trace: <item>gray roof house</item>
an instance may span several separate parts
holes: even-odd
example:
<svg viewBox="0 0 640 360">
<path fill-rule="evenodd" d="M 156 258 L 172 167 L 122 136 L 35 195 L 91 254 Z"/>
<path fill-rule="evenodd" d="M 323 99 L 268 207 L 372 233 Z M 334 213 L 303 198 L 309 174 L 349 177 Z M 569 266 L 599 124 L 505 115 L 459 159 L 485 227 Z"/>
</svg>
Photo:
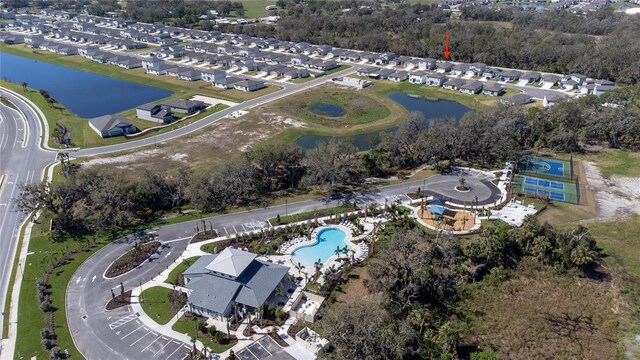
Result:
<svg viewBox="0 0 640 360">
<path fill-rule="evenodd" d="M 106 115 L 94 118 L 88 120 L 90 127 L 102 138 L 117 136 L 134 133 L 138 131 L 136 127 L 130 123 L 129 123 L 127 119 L 120 115 Z"/>
<path fill-rule="evenodd" d="M 465 84 L 465 80 L 457 78 L 449 78 L 443 85 L 444 89 L 454 90 L 458 90 Z"/>
<path fill-rule="evenodd" d="M 160 123 L 164 124 L 173 122 L 174 118 L 170 109 L 164 109 L 160 104 L 150 103 L 149 103 L 138 106 L 136 109 L 136 116 L 137 118 Z"/>
<path fill-rule="evenodd" d="M 505 90 L 502 85 L 499 84 L 494 82 L 486 82 L 483 87 L 482 92 L 483 94 L 493 96 L 498 96 L 502 95 L 505 91 Z"/>
<path fill-rule="evenodd" d="M 528 94 L 520 93 L 522 94 L 518 94 L 501 99 L 501 102 L 506 105 L 524 105 L 530 103 L 532 100 L 531 96 L 527 95 Z"/>
<path fill-rule="evenodd" d="M 204 103 L 201 101 L 195 101 L 183 99 L 172 99 L 162 103 L 161 106 L 164 109 L 168 109 L 174 112 L 182 113 L 186 113 L 190 114 L 195 112 L 204 108 Z"/>
<path fill-rule="evenodd" d="M 245 92 L 249 92 L 258 90 L 264 88 L 265 86 L 264 82 L 249 79 L 245 79 L 234 83 L 233 86 L 235 89 L 240 90 Z"/>
<path fill-rule="evenodd" d="M 528 83 L 533 83 L 539 81 L 541 77 L 541 74 L 538 72 L 528 72 L 520 76 L 520 80 L 527 80 Z"/>
<path fill-rule="evenodd" d="M 479 81 L 475 80 L 471 80 L 473 81 L 468 81 L 463 84 L 465 85 L 460 86 L 460 92 L 468 94 L 477 94 L 481 92 L 483 88 L 483 83 Z"/>
<path fill-rule="evenodd" d="M 447 81 L 447 77 L 442 74 L 436 73 L 434 74 L 428 74 L 426 80 L 426 84 L 430 86 L 441 86 Z"/>
<path fill-rule="evenodd" d="M 192 312 L 202 315 L 221 319 L 231 317 L 233 312 L 233 304 L 237 303 L 246 309 L 254 309 L 265 304 L 277 305 L 278 301 L 277 288 L 286 286 L 288 267 L 256 259 L 256 254 L 229 247 L 218 254 L 202 256 L 183 273 L 186 287 L 190 290 L 188 302 Z"/>
<path fill-rule="evenodd" d="M 243 80 L 244 79 L 237 77 L 229 76 L 213 81 L 213 86 L 216 87 L 224 89 L 230 89 L 234 88 L 234 84 L 238 82 Z"/>
</svg>

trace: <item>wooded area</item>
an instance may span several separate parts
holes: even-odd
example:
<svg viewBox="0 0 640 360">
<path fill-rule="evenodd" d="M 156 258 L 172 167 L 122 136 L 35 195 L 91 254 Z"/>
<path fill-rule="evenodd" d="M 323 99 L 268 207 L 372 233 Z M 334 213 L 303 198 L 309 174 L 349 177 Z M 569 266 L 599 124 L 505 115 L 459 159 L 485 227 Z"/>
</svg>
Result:
<svg viewBox="0 0 640 360">
<path fill-rule="evenodd" d="M 180 210 L 185 205 L 203 212 L 222 211 L 233 207 L 263 204 L 272 196 L 285 191 L 306 191 L 317 186 L 329 190 L 356 184 L 364 177 L 386 175 L 427 164 L 443 170 L 460 161 L 490 167 L 505 161 L 516 161 L 524 154 L 535 149 L 550 149 L 563 152 L 581 152 L 586 144 L 633 150 L 640 150 L 640 109 L 637 104 L 640 86 L 614 91 L 602 96 L 586 96 L 548 108 L 498 107 L 486 112 L 469 112 L 457 123 L 452 119 L 437 119 L 425 125 L 420 113 L 415 113 L 393 133 L 387 133 L 370 152 L 359 153 L 355 145 L 345 141 L 332 140 L 307 151 L 293 145 L 265 145 L 254 148 L 236 160 L 228 162 L 212 173 L 193 174 L 184 169 L 174 174 L 143 173 L 135 180 L 123 180 L 107 172 L 94 169 L 76 169 L 64 155 L 60 157 L 61 171 L 66 177 L 63 181 L 50 185 L 43 183 L 22 186 L 21 194 L 15 203 L 16 209 L 27 212 L 45 209 L 53 214 L 53 230 L 59 234 L 81 235 L 154 220 L 168 212 Z"/>
</svg>

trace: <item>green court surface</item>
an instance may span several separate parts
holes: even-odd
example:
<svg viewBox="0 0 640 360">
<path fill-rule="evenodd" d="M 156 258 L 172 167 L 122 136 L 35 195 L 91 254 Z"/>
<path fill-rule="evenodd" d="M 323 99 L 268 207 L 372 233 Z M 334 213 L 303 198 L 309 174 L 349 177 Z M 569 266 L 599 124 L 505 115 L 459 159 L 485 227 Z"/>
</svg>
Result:
<svg viewBox="0 0 640 360">
<path fill-rule="evenodd" d="M 572 167 L 571 162 L 567 161 L 542 157 L 526 156 L 521 159 L 518 165 L 518 173 L 525 175 L 531 175 L 551 178 L 572 179 Z"/>
<path fill-rule="evenodd" d="M 542 196 L 547 198 L 550 200 L 560 201 L 574 204 L 578 203 L 577 187 L 575 183 L 571 182 L 551 180 L 525 175 L 515 175 L 512 187 L 513 192 L 516 193 L 530 194 Z"/>
</svg>

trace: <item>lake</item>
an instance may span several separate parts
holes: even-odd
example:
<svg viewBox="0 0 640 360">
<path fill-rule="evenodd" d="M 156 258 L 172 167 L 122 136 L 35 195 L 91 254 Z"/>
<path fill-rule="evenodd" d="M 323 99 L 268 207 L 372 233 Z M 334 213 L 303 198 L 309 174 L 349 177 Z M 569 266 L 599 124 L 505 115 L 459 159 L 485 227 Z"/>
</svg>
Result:
<svg viewBox="0 0 640 360">
<path fill-rule="evenodd" d="M 387 97 L 398 103 L 410 112 L 419 112 L 423 114 L 427 124 L 431 119 L 446 118 L 455 118 L 458 122 L 466 112 L 474 111 L 459 103 L 446 100 L 434 100 L 422 98 L 412 97 L 405 93 L 401 92 L 394 92 L 387 95 Z M 334 137 L 339 139 L 346 138 L 350 139 L 357 145 L 360 150 L 367 150 L 372 148 L 374 144 L 378 141 L 382 132 L 389 131 L 395 131 L 398 127 L 394 127 L 386 130 L 370 132 L 351 136 L 339 136 L 317 135 L 312 134 L 303 136 L 297 139 L 296 144 L 304 148 L 312 148 L 322 141 L 326 141 Z"/>
<path fill-rule="evenodd" d="M 310 111 L 318 114 L 322 116 L 335 117 L 339 117 L 345 114 L 346 112 L 344 108 L 338 105 L 333 104 L 321 103 L 313 103 L 308 107 Z"/>
<path fill-rule="evenodd" d="M 144 85 L 78 70 L 1 52 L 0 57 L 0 73 L 3 80 L 7 79 L 15 83 L 27 82 L 29 87 L 40 90 L 46 90 L 50 95 L 73 113 L 82 118 L 91 118 L 115 113 L 134 108 L 140 105 L 171 96 L 172 92 L 164 89 Z"/>
</svg>

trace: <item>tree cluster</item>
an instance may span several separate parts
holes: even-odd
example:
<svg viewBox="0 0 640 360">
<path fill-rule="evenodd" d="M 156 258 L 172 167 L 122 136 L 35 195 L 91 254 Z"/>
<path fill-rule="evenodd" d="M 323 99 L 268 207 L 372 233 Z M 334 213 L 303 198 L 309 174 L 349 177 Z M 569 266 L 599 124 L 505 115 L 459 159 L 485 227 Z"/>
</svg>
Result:
<svg viewBox="0 0 640 360">
<path fill-rule="evenodd" d="M 402 124 L 397 131 L 385 134 L 375 148 L 362 156 L 362 168 L 368 175 L 378 175 L 387 169 L 410 168 L 425 164 L 437 165 L 444 160 L 453 163 L 458 159 L 488 165 L 507 160 L 516 160 L 527 151 L 546 148 L 566 152 L 582 152 L 584 145 L 603 145 L 608 147 L 635 150 L 640 150 L 640 110 L 634 101 L 640 93 L 640 88 L 636 87 L 598 97 L 590 96 L 561 103 L 556 106 L 545 109 L 501 106 L 485 112 L 469 112 L 458 123 L 453 119 L 435 119 L 426 124 L 421 113 L 413 113 L 408 121 Z"/>
<path fill-rule="evenodd" d="M 366 285 L 371 295 L 358 302 L 347 302 L 331 307 L 323 319 L 325 335 L 336 349 L 323 356 L 333 359 L 450 359 L 458 357 L 466 321 L 458 306 L 464 295 L 465 284 L 482 280 L 488 273 L 517 267 L 522 258 L 533 257 L 543 264 L 552 266 L 561 271 L 587 271 L 598 259 L 595 242 L 583 226 L 570 231 L 560 231 L 546 224 L 542 226 L 531 216 L 521 229 L 511 229 L 506 226 L 486 227 L 479 239 L 463 244 L 458 239 L 430 235 L 408 222 L 403 228 L 396 225 L 385 227 L 381 240 L 382 251 L 367 266 L 369 276 Z M 483 355 L 492 354 L 490 350 Z"/>
</svg>

